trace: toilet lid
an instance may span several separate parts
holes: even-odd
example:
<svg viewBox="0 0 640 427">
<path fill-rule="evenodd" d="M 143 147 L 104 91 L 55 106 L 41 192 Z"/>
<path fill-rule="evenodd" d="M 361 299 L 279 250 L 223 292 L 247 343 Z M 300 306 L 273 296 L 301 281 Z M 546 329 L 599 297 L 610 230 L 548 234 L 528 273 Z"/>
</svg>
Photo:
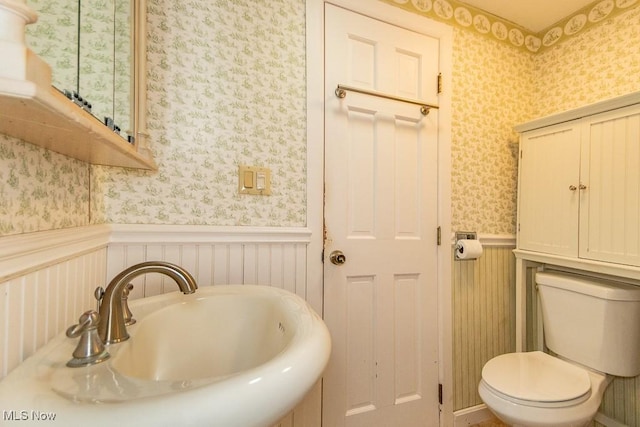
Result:
<svg viewBox="0 0 640 427">
<path fill-rule="evenodd" d="M 523 353 L 513 353 L 497 356 L 486 363 L 482 371 L 482 379 L 490 386 L 505 395 L 521 400 L 540 402 L 555 402 L 571 400 L 581 397 L 590 391 L 591 383 L 587 371 L 564 361 L 539 351 Z"/>
</svg>

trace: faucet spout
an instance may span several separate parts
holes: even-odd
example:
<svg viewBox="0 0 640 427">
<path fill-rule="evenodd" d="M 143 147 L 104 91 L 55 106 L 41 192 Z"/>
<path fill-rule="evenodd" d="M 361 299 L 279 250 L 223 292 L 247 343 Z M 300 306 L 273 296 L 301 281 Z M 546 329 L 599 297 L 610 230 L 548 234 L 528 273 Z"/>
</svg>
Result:
<svg viewBox="0 0 640 427">
<path fill-rule="evenodd" d="M 180 266 L 162 261 L 151 261 L 137 264 L 126 269 L 113 278 L 106 288 L 99 308 L 100 320 L 98 327 L 98 333 L 104 344 L 114 344 L 125 340 L 129 338 L 125 323 L 122 305 L 122 295 L 130 281 L 143 274 L 150 273 L 161 273 L 172 278 L 184 294 L 190 294 L 195 292 L 198 286 L 192 275 Z"/>
</svg>

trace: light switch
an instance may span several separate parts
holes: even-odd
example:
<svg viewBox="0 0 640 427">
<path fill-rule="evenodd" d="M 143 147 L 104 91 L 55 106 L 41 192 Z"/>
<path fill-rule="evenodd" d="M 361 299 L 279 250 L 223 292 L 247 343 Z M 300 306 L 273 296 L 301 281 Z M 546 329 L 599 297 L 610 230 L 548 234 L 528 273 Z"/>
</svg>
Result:
<svg viewBox="0 0 640 427">
<path fill-rule="evenodd" d="M 257 172 L 256 175 L 256 189 L 260 190 L 264 190 L 266 187 L 266 174 L 263 172 Z"/>
<path fill-rule="evenodd" d="M 243 184 L 244 188 L 250 189 L 254 187 L 254 172 L 252 171 L 244 171 L 244 182 Z"/>
<path fill-rule="evenodd" d="M 271 194 L 270 187 L 270 168 L 253 166 L 239 165 L 238 170 L 238 194 L 244 194 L 259 195 L 266 196 Z"/>
</svg>

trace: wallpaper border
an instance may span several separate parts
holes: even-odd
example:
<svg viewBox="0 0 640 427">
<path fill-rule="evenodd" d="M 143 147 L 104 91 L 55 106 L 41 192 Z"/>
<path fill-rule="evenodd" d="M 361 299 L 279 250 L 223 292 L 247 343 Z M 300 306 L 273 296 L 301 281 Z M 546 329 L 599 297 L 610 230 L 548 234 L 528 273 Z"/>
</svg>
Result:
<svg viewBox="0 0 640 427">
<path fill-rule="evenodd" d="M 504 19 L 480 9 L 456 0 L 379 0 L 423 16 L 464 29 L 533 53 L 539 53 L 590 28 L 640 5 L 640 0 L 598 0 L 573 13 L 549 27 L 537 33 L 533 32 Z"/>
</svg>

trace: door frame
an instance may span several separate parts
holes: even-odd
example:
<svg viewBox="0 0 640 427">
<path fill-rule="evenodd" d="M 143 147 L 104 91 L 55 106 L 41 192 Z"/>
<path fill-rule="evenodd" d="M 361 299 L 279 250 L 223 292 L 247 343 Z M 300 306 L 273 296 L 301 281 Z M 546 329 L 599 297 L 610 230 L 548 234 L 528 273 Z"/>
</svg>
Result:
<svg viewBox="0 0 640 427">
<path fill-rule="evenodd" d="M 453 350 L 451 268 L 451 161 L 452 69 L 453 33 L 452 27 L 379 1 L 345 0 L 306 0 L 307 139 L 307 227 L 312 231 L 307 253 L 307 293 L 309 301 L 319 313 L 323 313 L 323 265 L 322 261 L 324 214 L 324 53 L 324 3 L 330 3 L 403 28 L 438 38 L 440 42 L 440 69 L 442 73 L 443 92 L 439 96 L 438 179 L 438 222 L 441 229 L 442 243 L 438 248 L 437 274 L 438 278 L 439 380 L 443 387 L 443 402 L 440 406 L 440 425 L 453 426 Z"/>
</svg>

